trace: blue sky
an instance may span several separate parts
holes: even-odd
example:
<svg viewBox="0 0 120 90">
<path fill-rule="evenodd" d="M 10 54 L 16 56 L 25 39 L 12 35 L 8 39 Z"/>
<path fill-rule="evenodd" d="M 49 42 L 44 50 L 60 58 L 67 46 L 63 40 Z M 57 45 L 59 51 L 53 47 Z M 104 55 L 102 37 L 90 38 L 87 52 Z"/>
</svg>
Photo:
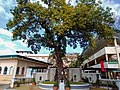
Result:
<svg viewBox="0 0 120 90">
<path fill-rule="evenodd" d="M 12 15 L 10 12 L 10 9 L 14 8 L 16 4 L 15 1 L 16 0 L 0 0 L 0 54 L 15 54 L 15 51 L 20 50 L 30 50 L 30 48 L 27 48 L 27 44 L 22 42 L 23 41 L 17 40 L 19 41 L 14 41 L 10 40 L 12 39 L 12 34 L 11 32 L 6 30 L 5 27 L 6 29 L 6 24 L 8 21 L 8 20 L 12 19 L 13 16 Z M 112 8 L 112 12 L 114 12 L 114 16 L 118 18 L 115 19 L 120 22 L 120 0 L 101 0 L 103 2 L 102 6 L 104 7 L 108 6 Z M 69 47 L 67 47 L 67 52 L 70 53 L 81 53 L 82 51 L 82 50 L 78 45 L 78 48 L 77 49 L 73 49 Z M 50 52 L 44 48 L 43 47 L 39 53 L 47 54 Z M 32 0 L 30 1 L 34 1 L 36 0 Z M 95 0 L 98 1 L 99 1 L 99 0 Z"/>
</svg>

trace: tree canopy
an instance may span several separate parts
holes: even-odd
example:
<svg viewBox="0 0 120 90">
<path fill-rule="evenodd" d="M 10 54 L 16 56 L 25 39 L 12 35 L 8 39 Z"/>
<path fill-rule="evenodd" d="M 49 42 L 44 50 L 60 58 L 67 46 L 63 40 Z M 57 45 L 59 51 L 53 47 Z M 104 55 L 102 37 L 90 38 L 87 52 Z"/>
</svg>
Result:
<svg viewBox="0 0 120 90">
<path fill-rule="evenodd" d="M 26 41 L 27 41 L 29 47 L 36 53 L 41 49 L 41 46 L 45 47 L 55 52 L 58 67 L 61 67 L 62 63 L 61 59 L 64 55 L 66 52 L 66 46 L 69 45 L 74 48 L 78 47 L 76 46 L 84 47 L 84 48 L 88 45 L 94 46 L 94 40 L 97 35 L 98 35 L 102 37 L 108 37 L 112 36 L 114 28 L 114 22 L 113 15 L 110 11 L 111 9 L 107 7 L 106 9 L 103 9 L 100 4 L 101 3 L 96 3 L 95 0 L 76 0 L 76 5 L 71 5 L 69 1 L 67 4 L 65 0 L 42 0 L 46 6 L 45 8 L 42 4 L 38 2 L 32 3 L 27 0 L 17 0 L 18 5 L 10 12 L 13 14 L 13 19 L 8 22 L 7 25 L 7 29 L 12 31 L 13 33 L 13 40 L 23 39 L 21 40 Z"/>
<path fill-rule="evenodd" d="M 105 11 L 99 4 L 95 4 L 94 0 L 79 0 L 76 6 L 72 6 L 72 5 L 66 3 L 65 0 L 42 0 L 44 3 L 48 5 L 48 7 L 43 7 L 39 2 L 33 3 L 27 2 L 20 0 L 18 0 L 18 5 L 10 12 L 13 14 L 14 18 L 7 23 L 7 27 L 13 31 L 13 39 L 15 40 L 20 39 L 27 40 L 28 42 L 28 46 L 32 48 L 32 50 L 36 52 L 39 51 L 41 46 L 46 47 L 50 49 L 54 49 L 56 47 L 60 45 L 61 51 L 65 52 L 67 44 L 73 47 L 74 48 L 76 48 L 78 43 L 81 47 L 84 47 L 89 44 L 93 46 L 94 44 L 94 39 L 95 35 L 98 35 L 106 37 L 106 36 L 111 35 L 114 24 L 114 21 L 112 17 L 112 13 L 110 13 L 110 9 L 108 8 L 107 7 Z"/>
</svg>

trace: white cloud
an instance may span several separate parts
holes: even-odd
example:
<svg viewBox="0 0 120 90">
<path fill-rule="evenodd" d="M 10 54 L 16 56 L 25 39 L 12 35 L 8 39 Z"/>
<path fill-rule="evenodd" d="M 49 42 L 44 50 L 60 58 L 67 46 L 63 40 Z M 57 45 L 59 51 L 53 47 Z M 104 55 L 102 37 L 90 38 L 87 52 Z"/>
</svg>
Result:
<svg viewBox="0 0 120 90">
<path fill-rule="evenodd" d="M 11 13 L 10 14 L 10 9 L 14 7 L 16 4 L 15 5 L 15 0 L 0 0 L 0 17 L 5 19 L 8 20 L 13 17 Z"/>
<path fill-rule="evenodd" d="M 7 6 L 8 8 L 11 8 L 12 7 L 15 6 L 15 0 L 0 0 L 0 6 L 6 7 Z M 8 6 L 7 5 L 8 5 Z"/>
<path fill-rule="evenodd" d="M 120 23 L 119 25 L 120 21 L 120 3 L 117 2 L 117 0 L 96 0 L 96 2 L 101 1 L 102 1 L 102 7 L 107 8 L 105 7 L 109 7 L 112 8 L 111 12 L 113 12 L 113 16 L 114 16 L 116 23 L 115 21 L 116 28 L 120 28 Z"/>
<path fill-rule="evenodd" d="M 16 49 L 16 51 L 24 51 L 24 49 Z"/>
<path fill-rule="evenodd" d="M 2 29 L 1 27 L 0 30 L 0 49 L 1 47 L 0 51 L 1 55 L 3 51 L 4 54 L 5 52 L 9 53 L 9 52 L 13 53 L 18 50 L 23 50 L 23 52 L 26 48 L 27 50 L 27 44 L 22 42 L 21 40 L 13 41 L 11 39 L 13 35 L 12 34 L 10 31 Z M 2 35 L 2 36 L 1 37 L 1 35 Z M 4 50 L 4 48 L 5 48 L 5 49 Z"/>
<path fill-rule="evenodd" d="M 39 3 L 43 5 L 45 7 L 47 7 L 47 5 L 46 5 L 40 0 L 30 0 L 31 3 L 39 1 Z M 70 1 L 73 6 L 75 4 L 75 0 L 66 0 L 66 2 Z"/>
<path fill-rule="evenodd" d="M 4 39 L 0 38 L 0 46 L 2 46 L 2 45 L 6 47 L 7 48 L 14 50 L 15 50 L 16 46 L 17 46 L 14 42 L 10 41 L 5 41 Z"/>
<path fill-rule="evenodd" d="M 0 6 L 0 16 L 5 19 L 7 20 L 12 17 L 11 16 L 8 12 L 6 12 L 4 7 Z"/>
<path fill-rule="evenodd" d="M 6 55 L 15 54 L 15 51 L 10 49 L 3 49 L 5 50 L 0 50 L 0 55 Z"/>
<path fill-rule="evenodd" d="M 113 0 L 101 0 L 102 1 L 102 5 L 103 7 L 107 7 L 107 6 L 111 8 L 113 9 L 111 10 L 114 14 L 115 17 L 118 16 L 120 17 L 120 3 L 117 3 Z M 100 0 L 98 0 L 96 0 L 98 1 Z"/>
<path fill-rule="evenodd" d="M 41 3 L 43 7 L 49 7 L 40 0 L 30 0 L 31 4 L 32 3 L 39 1 L 40 5 Z"/>
<path fill-rule="evenodd" d="M 12 36 L 13 36 L 11 32 L 7 30 L 0 28 L 0 34 L 6 35 L 11 37 Z"/>
<path fill-rule="evenodd" d="M 0 39 L 0 45 L 3 45 L 4 43 L 4 41 L 1 37 Z"/>
<path fill-rule="evenodd" d="M 5 47 L 6 47 L 10 49 L 15 50 L 16 44 L 12 42 L 4 42 Z"/>
<path fill-rule="evenodd" d="M 20 40 L 17 40 L 17 42 L 19 42 L 22 46 L 27 47 L 27 42 L 24 42 Z"/>
</svg>

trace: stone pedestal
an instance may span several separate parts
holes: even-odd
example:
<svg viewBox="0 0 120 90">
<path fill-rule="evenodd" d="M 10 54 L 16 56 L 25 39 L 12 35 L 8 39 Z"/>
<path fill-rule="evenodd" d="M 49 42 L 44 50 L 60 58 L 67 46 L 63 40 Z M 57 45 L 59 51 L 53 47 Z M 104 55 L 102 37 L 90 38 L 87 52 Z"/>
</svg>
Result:
<svg viewBox="0 0 120 90">
<path fill-rule="evenodd" d="M 60 80 L 59 86 L 59 90 L 65 90 L 65 87 L 64 80 Z"/>
</svg>

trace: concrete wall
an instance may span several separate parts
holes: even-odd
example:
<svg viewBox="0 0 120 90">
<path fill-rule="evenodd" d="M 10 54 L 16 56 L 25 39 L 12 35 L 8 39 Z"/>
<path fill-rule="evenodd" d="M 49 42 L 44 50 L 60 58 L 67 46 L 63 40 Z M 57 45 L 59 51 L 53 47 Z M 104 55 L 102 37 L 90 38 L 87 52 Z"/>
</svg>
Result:
<svg viewBox="0 0 120 90">
<path fill-rule="evenodd" d="M 19 74 L 15 76 L 19 78 L 20 78 L 25 76 L 27 67 L 27 62 L 19 59 L 18 60 L 17 68 L 18 66 L 20 68 L 19 73 Z M 22 68 L 24 68 L 24 73 L 22 75 Z"/>
<path fill-rule="evenodd" d="M 76 82 L 80 81 L 80 68 L 70 68 L 66 69 L 68 70 L 68 77 L 70 81 L 72 81 Z M 56 68 L 50 68 L 50 74 L 49 72 L 50 76 L 50 80 L 49 78 L 50 81 L 54 81 L 55 71 L 56 73 Z"/>
<path fill-rule="evenodd" d="M 10 75 L 0 75 L 0 84 L 7 84 L 11 83 L 12 76 Z"/>
<path fill-rule="evenodd" d="M 52 81 L 54 81 L 55 71 L 56 73 L 56 68 L 50 68 L 50 73 L 49 71 L 50 76 L 49 80 Z"/>
<path fill-rule="evenodd" d="M 30 75 L 30 72 L 27 72 L 27 69 L 29 69 L 29 67 L 47 67 L 47 66 L 42 64 L 31 61 L 28 61 L 19 59 L 18 62 L 17 67 L 20 67 L 20 71 L 18 76 L 17 74 L 16 77 L 20 77 L 18 78 L 23 77 L 24 77 L 29 73 Z M 23 76 L 22 74 L 22 72 L 21 74 L 22 70 L 23 66 L 25 68 Z"/>
<path fill-rule="evenodd" d="M 95 73 L 83 73 L 82 76 L 84 79 L 87 77 L 89 81 L 90 82 L 95 83 L 97 79 L 97 74 Z"/>
<path fill-rule="evenodd" d="M 69 80 L 72 81 L 76 82 L 80 81 L 80 68 L 68 68 L 69 70 Z"/>
<path fill-rule="evenodd" d="M 39 80 L 40 82 L 43 81 L 48 80 L 47 73 L 43 72 L 44 73 L 36 73 L 35 78 L 37 83 Z"/>
<path fill-rule="evenodd" d="M 0 65 L 2 68 L 2 70 L 0 76 L 0 83 L 5 84 L 6 84 L 10 83 L 12 78 L 15 73 L 17 64 L 17 60 L 15 59 L 0 59 Z M 5 67 L 9 68 L 7 70 L 7 74 L 4 75 L 4 69 Z M 11 73 L 10 72 L 10 67 L 13 67 L 13 69 Z"/>
</svg>

